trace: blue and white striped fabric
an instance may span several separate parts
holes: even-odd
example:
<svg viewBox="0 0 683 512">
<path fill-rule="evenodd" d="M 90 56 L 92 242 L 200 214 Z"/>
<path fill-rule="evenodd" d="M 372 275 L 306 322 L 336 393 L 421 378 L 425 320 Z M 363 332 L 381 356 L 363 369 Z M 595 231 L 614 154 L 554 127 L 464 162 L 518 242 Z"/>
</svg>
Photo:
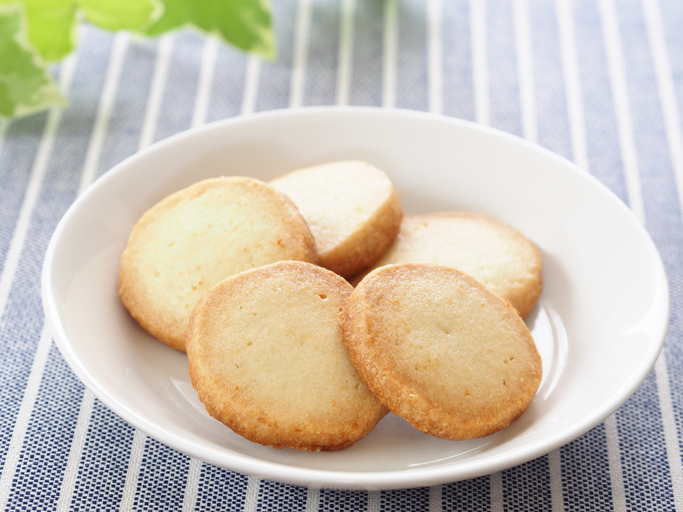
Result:
<svg viewBox="0 0 683 512">
<path fill-rule="evenodd" d="M 185 31 L 152 42 L 81 26 L 79 52 L 54 70 L 71 106 L 0 124 L 0 508 L 8 510 L 369 510 L 474 510 L 683 510 L 683 345 L 683 1 L 672 0 L 272 0 L 280 50 L 277 61 L 265 62 Z M 632 208 L 654 239 L 665 264 L 671 287 L 672 317 L 664 352 L 638 392 L 610 418 L 574 442 L 524 465 L 481 478 L 433 487 L 380 492 L 336 491 L 279 484 L 217 468 L 170 449 L 123 422 L 89 393 L 66 365 L 45 327 L 40 296 L 40 271 L 47 244 L 60 217 L 90 182 L 126 157 L 156 141 L 202 123 L 268 109 L 333 104 L 410 108 L 473 120 L 525 137 L 570 159 L 604 183 Z"/>
</svg>

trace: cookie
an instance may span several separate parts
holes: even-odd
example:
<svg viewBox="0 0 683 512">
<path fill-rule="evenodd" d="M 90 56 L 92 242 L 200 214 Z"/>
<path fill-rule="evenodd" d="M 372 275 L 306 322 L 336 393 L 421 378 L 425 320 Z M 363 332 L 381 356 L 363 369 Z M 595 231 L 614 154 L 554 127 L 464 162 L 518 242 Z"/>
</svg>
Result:
<svg viewBox="0 0 683 512">
<path fill-rule="evenodd" d="M 331 451 L 346 448 L 370 432 L 387 411 L 361 380 L 341 339 L 339 313 L 353 288 L 342 278 L 328 270 L 308 263 L 288 261 L 276 263 L 240 273 L 217 284 L 199 302 L 191 318 L 187 349 L 191 380 L 209 414 L 250 441 L 278 448 L 288 447 L 313 451 Z"/>
<path fill-rule="evenodd" d="M 119 296 L 131 314 L 148 333 L 179 351 L 185 351 L 186 332 L 190 316 L 197 302 L 210 287 L 225 278 L 241 271 L 281 260 L 317 261 L 315 242 L 304 220 L 288 198 L 264 182 L 244 177 L 224 177 L 202 181 L 167 197 L 148 210 L 133 227 L 121 259 L 119 277 Z"/>
<path fill-rule="evenodd" d="M 490 435 L 508 425 L 522 414 L 532 402 L 542 378 L 541 360 L 529 331 L 521 318 L 509 304 L 470 276 L 451 267 L 420 263 L 387 265 L 373 271 L 363 279 L 346 302 L 342 317 L 342 335 L 355 366 L 370 389 L 393 412 L 423 432 L 449 440 L 463 440 Z"/>
<path fill-rule="evenodd" d="M 294 171 L 269 182 L 275 187 L 289 196 L 297 206 L 308 223 L 316 241 L 320 265 L 344 277 L 353 276 L 376 262 L 391 244 L 399 230 L 403 211 L 397 192 L 384 172 L 368 163 L 357 161 L 341 161 Z"/>
<path fill-rule="evenodd" d="M 523 234 L 506 224 L 484 214 L 465 212 L 443 212 L 404 217 L 399 233 L 393 244 L 373 268 L 389 264 L 409 262 L 422 262 L 440 264 L 454 267 L 467 273 L 510 302 L 524 319 L 534 308 L 542 292 L 542 260 L 538 249 Z M 362 279 L 363 275 L 352 279 L 352 284 L 356 284 Z"/>
</svg>

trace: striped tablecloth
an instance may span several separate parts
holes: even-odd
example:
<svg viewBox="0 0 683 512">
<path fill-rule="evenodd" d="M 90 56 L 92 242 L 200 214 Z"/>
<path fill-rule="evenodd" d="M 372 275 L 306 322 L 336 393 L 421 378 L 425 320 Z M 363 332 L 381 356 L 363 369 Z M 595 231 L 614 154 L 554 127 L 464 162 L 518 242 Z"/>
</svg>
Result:
<svg viewBox="0 0 683 512">
<path fill-rule="evenodd" d="M 156 40 L 137 39 L 82 25 L 78 52 L 54 70 L 70 106 L 0 124 L 0 507 L 9 510 L 432 510 L 683 510 L 681 447 L 683 411 L 683 352 L 681 348 L 683 270 L 683 1 L 673 0 L 272 0 L 280 56 L 273 62 L 262 61 L 190 32 L 173 33 Z M 364 105 L 429 111 L 480 122 L 526 138 L 577 163 L 614 191 L 645 225 L 661 254 L 671 284 L 672 318 L 664 352 L 637 393 L 611 417 L 572 443 L 518 467 L 484 477 L 432 487 L 389 491 L 342 491 L 291 486 L 223 470 L 170 449 L 126 424 L 88 392 L 65 363 L 45 326 L 40 294 L 41 267 L 48 242 L 64 211 L 92 181 L 131 154 L 173 134 L 207 122 L 271 109 L 333 104 Z"/>
</svg>

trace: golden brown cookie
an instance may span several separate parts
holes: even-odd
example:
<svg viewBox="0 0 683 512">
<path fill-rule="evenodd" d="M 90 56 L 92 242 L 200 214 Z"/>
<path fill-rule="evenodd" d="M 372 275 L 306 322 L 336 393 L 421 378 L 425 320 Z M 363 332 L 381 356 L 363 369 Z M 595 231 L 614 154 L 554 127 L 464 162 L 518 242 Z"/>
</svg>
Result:
<svg viewBox="0 0 683 512">
<path fill-rule="evenodd" d="M 353 288 L 341 277 L 323 268 L 307 263 L 289 261 L 276 263 L 235 275 L 216 285 L 199 302 L 191 318 L 187 350 L 190 374 L 193 384 L 210 415 L 250 441 L 279 448 L 286 447 L 314 451 L 331 451 L 346 448 L 370 432 L 387 411 L 361 380 L 341 339 L 339 313 Z"/>
<path fill-rule="evenodd" d="M 133 227 L 121 260 L 119 279 L 119 294 L 124 305 L 148 333 L 177 350 L 185 351 L 186 330 L 192 310 L 201 297 L 211 286 L 225 278 L 241 271 L 281 260 L 317 261 L 314 240 L 305 222 L 290 199 L 264 182 L 244 177 L 224 177 L 202 181 L 167 197 L 147 211 Z"/>
<path fill-rule="evenodd" d="M 368 163 L 357 161 L 341 161 L 294 171 L 269 182 L 275 187 L 289 196 L 297 206 L 306 220 L 316 240 L 320 265 L 333 271 L 344 277 L 352 276 L 376 262 L 391 244 L 398 232 L 403 212 L 399 197 L 390 180 L 384 172 Z"/>
<path fill-rule="evenodd" d="M 439 265 L 409 263 L 384 266 L 367 275 L 346 302 L 342 317 L 343 340 L 360 375 L 375 394 L 392 412 L 404 418 L 419 430 L 445 439 L 462 440 L 489 435 L 507 426 L 524 412 L 533 400 L 541 381 L 542 364 L 533 340 L 524 322 L 510 305 L 470 276 L 453 268 Z"/>
<path fill-rule="evenodd" d="M 393 244 L 372 269 L 389 264 L 409 262 L 422 262 L 440 264 L 454 267 L 467 273 L 510 302 L 524 319 L 534 308 L 542 292 L 542 261 L 538 249 L 523 234 L 506 224 L 483 214 L 466 212 L 443 212 L 404 217 L 399 234 Z M 352 284 L 357 284 L 367 272 L 351 280 Z"/>
</svg>

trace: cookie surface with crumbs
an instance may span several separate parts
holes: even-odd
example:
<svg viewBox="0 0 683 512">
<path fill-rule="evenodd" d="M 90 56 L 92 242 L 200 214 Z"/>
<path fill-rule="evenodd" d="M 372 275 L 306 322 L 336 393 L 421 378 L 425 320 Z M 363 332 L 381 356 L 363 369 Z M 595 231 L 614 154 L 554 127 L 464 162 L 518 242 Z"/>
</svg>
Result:
<svg viewBox="0 0 683 512">
<path fill-rule="evenodd" d="M 439 265 L 408 263 L 384 266 L 367 275 L 347 300 L 342 317 L 343 340 L 360 375 L 379 399 L 394 413 L 404 418 L 419 430 L 445 439 L 464 440 L 489 435 L 507 426 L 524 412 L 531 403 L 540 384 L 542 373 L 541 359 L 525 323 L 508 303 L 468 275 L 453 268 Z"/>
<path fill-rule="evenodd" d="M 209 414 L 250 441 L 278 448 L 288 447 L 313 451 L 332 451 L 346 448 L 368 434 L 388 411 L 361 380 L 341 339 L 339 314 L 353 289 L 344 279 L 330 271 L 311 264 L 290 261 L 276 263 L 235 275 L 214 286 L 197 305 L 190 323 L 187 351 L 191 380 Z"/>
<path fill-rule="evenodd" d="M 121 259 L 119 277 L 119 295 L 124 305 L 143 328 L 154 337 L 180 351 L 185 351 L 185 339 L 190 316 L 197 302 L 209 288 L 226 277 L 248 269 L 282 260 L 317 262 L 315 242 L 305 221 L 289 198 L 262 181 L 244 177 L 224 177 L 201 181 L 167 197 L 148 210 L 133 227 Z"/>
</svg>

